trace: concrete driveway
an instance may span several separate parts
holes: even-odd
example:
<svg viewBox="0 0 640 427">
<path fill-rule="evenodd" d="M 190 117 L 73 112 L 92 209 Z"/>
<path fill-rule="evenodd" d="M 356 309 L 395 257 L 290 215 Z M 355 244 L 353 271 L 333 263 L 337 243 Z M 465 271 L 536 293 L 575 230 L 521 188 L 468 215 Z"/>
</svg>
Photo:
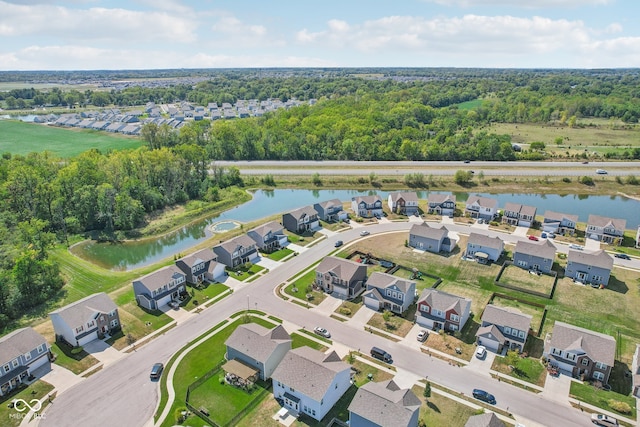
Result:
<svg viewBox="0 0 640 427">
<path fill-rule="evenodd" d="M 85 351 L 90 354 L 104 364 L 105 366 L 118 360 L 124 356 L 124 354 L 115 349 L 111 346 L 101 340 L 95 340 L 83 346 Z"/>
<path fill-rule="evenodd" d="M 342 304 L 343 300 L 329 296 L 317 306 L 312 309 L 313 310 L 324 314 L 328 316 L 334 313 L 337 308 Z"/>
<path fill-rule="evenodd" d="M 49 365 L 46 364 L 31 373 L 39 379 L 41 379 L 52 385 L 59 395 L 70 388 L 82 381 L 84 378 L 59 365 L 53 363 Z"/>
<path fill-rule="evenodd" d="M 256 264 L 269 270 L 272 270 L 282 265 L 284 263 L 277 261 L 273 260 L 267 257 L 260 257 L 260 260 L 256 262 Z"/>
<path fill-rule="evenodd" d="M 568 400 L 570 389 L 572 379 L 569 376 L 561 374 L 555 377 L 548 374 L 545 383 L 544 390 L 541 395 L 556 402 L 569 406 L 571 406 Z"/>
<path fill-rule="evenodd" d="M 519 226 L 517 226 L 512 234 L 513 235 L 517 236 L 521 236 L 526 237 L 529 230 L 529 227 Z"/>
<path fill-rule="evenodd" d="M 162 308 L 163 312 L 173 319 L 178 323 L 182 323 L 194 314 L 181 307 L 176 310 L 167 305 Z"/>
<path fill-rule="evenodd" d="M 487 350 L 486 355 L 484 359 L 479 359 L 474 355 L 469 362 L 469 364 L 465 366 L 465 369 L 469 369 L 481 374 L 485 375 L 490 376 L 490 370 L 496 356 L 496 353 Z"/>
<path fill-rule="evenodd" d="M 600 249 L 600 241 L 589 238 L 587 238 L 586 237 L 584 246 L 586 250 L 592 251 L 596 251 Z"/>
</svg>

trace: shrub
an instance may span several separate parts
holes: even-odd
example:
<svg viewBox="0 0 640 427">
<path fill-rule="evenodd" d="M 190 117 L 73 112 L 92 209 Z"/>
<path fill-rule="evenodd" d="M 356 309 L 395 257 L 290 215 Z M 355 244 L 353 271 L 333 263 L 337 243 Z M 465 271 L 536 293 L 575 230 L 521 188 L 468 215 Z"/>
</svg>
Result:
<svg viewBox="0 0 640 427">
<path fill-rule="evenodd" d="M 632 411 L 630 405 L 625 402 L 618 401 L 613 399 L 609 399 L 608 402 L 609 407 L 618 412 L 624 414 L 630 414 Z"/>
<path fill-rule="evenodd" d="M 186 419 L 188 415 L 188 412 L 186 407 L 177 407 L 174 413 L 175 420 L 177 424 L 182 424 Z"/>
<path fill-rule="evenodd" d="M 350 309 L 346 307 L 340 307 L 339 312 L 341 314 L 346 316 L 350 316 L 352 312 L 351 309 Z"/>
<path fill-rule="evenodd" d="M 584 185 L 591 186 L 595 185 L 594 184 L 593 178 L 589 176 L 582 176 L 580 179 L 580 183 Z"/>
<path fill-rule="evenodd" d="M 71 349 L 71 354 L 75 355 L 79 354 L 83 352 L 83 348 L 82 346 L 78 346 Z"/>
<path fill-rule="evenodd" d="M 567 177 L 563 177 L 565 178 L 562 178 L 562 181 L 565 183 L 571 183 L 571 179 Z"/>
</svg>

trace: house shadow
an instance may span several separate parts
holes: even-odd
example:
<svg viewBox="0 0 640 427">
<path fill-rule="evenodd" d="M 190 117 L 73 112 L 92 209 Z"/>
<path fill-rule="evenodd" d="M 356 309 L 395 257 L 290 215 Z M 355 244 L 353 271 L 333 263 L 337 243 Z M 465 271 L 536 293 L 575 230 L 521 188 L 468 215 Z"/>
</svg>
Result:
<svg viewBox="0 0 640 427">
<path fill-rule="evenodd" d="M 469 319 L 461 331 L 460 340 L 466 344 L 474 344 L 476 341 L 476 334 L 481 324 L 472 320 L 473 314 L 471 314 Z"/>
<path fill-rule="evenodd" d="M 609 380 L 609 384 L 614 392 L 627 396 L 631 394 L 633 383 L 633 377 L 632 372 L 627 364 L 620 361 L 616 360 L 612 369 Z"/>
<path fill-rule="evenodd" d="M 615 275 L 611 275 L 609 281 L 608 285 L 606 289 L 623 294 L 628 294 L 626 293 L 630 290 L 629 289 L 625 282 L 618 280 Z"/>
</svg>

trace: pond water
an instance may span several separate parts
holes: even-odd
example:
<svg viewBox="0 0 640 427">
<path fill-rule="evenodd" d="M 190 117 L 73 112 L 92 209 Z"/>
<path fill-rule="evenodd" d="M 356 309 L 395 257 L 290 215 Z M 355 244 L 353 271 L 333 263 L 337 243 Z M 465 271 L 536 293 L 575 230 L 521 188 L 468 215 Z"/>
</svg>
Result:
<svg viewBox="0 0 640 427">
<path fill-rule="evenodd" d="M 213 236 L 215 232 L 230 230 L 239 224 L 249 222 L 318 202 L 336 198 L 347 202 L 354 196 L 379 194 L 385 201 L 389 192 L 372 190 L 366 191 L 344 190 L 308 190 L 278 189 L 255 191 L 252 200 L 217 216 L 203 220 L 161 237 L 117 244 L 110 243 L 84 242 L 72 248 L 75 254 L 105 268 L 113 270 L 129 270 L 152 264 L 166 258 L 174 256 L 182 256 L 188 252 L 191 247 Z M 471 195 L 496 198 L 501 208 L 508 201 L 536 206 L 538 215 L 542 215 L 547 210 L 577 215 L 580 222 L 586 222 L 589 214 L 593 214 L 626 219 L 628 229 L 636 229 L 640 222 L 640 201 L 618 196 L 568 195 L 510 194 L 500 194 L 456 192 L 457 201 L 465 201 Z M 421 191 L 417 193 L 422 203 L 428 196 L 429 192 Z"/>
</svg>

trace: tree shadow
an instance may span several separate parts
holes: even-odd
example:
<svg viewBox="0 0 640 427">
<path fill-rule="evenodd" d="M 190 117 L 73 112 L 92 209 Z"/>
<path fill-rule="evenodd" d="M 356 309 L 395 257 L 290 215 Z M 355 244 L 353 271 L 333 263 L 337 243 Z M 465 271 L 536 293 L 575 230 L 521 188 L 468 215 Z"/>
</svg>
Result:
<svg viewBox="0 0 640 427">
<path fill-rule="evenodd" d="M 609 290 L 623 294 L 626 294 L 629 290 L 629 289 L 625 282 L 619 280 L 613 275 L 611 275 L 609 281 L 607 288 Z"/>
<path fill-rule="evenodd" d="M 612 369 L 609 380 L 609 384 L 614 392 L 619 393 L 626 396 L 630 394 L 632 389 L 633 377 L 632 372 L 629 368 L 627 364 L 620 361 L 616 360 Z"/>
<path fill-rule="evenodd" d="M 428 407 L 435 412 L 439 413 L 441 412 L 438 406 L 431 401 L 428 401 L 427 404 Z"/>
</svg>

